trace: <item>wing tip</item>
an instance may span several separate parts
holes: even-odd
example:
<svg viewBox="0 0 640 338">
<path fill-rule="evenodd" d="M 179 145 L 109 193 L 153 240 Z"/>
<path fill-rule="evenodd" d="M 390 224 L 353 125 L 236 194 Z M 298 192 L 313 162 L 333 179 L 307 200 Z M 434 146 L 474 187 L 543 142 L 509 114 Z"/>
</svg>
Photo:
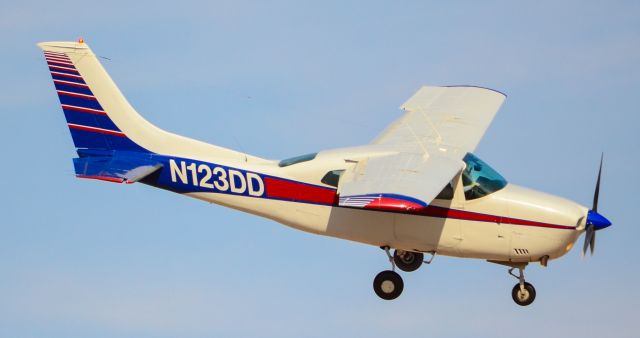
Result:
<svg viewBox="0 0 640 338">
<path fill-rule="evenodd" d="M 507 94 L 498 90 L 486 87 L 474 85 L 448 85 L 442 87 L 451 88 L 477 88 L 486 90 L 490 91 L 495 92 L 502 95 L 506 98 L 507 96 Z"/>
</svg>

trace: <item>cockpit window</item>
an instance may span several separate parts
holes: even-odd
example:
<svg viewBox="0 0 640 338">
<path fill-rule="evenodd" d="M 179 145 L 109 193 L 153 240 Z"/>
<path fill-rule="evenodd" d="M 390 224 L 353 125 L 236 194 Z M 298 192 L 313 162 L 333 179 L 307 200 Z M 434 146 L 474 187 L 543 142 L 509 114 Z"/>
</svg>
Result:
<svg viewBox="0 0 640 338">
<path fill-rule="evenodd" d="M 462 180 L 464 188 L 465 198 L 468 200 L 473 200 L 488 195 L 505 187 L 507 182 L 502 176 L 487 164 L 469 152 L 463 159 L 467 167 L 462 171 Z"/>
<path fill-rule="evenodd" d="M 299 163 L 313 160 L 317 155 L 317 153 L 309 153 L 311 154 L 307 154 L 294 157 L 282 160 L 277 164 L 281 167 L 284 167 L 292 165 Z"/>
</svg>

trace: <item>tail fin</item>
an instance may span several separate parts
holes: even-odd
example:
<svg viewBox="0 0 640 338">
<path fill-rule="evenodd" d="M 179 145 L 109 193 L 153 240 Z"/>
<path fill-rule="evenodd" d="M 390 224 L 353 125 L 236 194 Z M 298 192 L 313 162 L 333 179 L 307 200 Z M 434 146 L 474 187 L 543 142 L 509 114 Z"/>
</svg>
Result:
<svg viewBox="0 0 640 338">
<path fill-rule="evenodd" d="M 47 45 L 42 45 L 46 61 L 48 65 L 74 144 L 76 148 L 115 150 L 125 150 L 146 151 L 126 136 L 116 125 L 104 109 L 83 77 L 75 66 L 73 60 L 69 57 L 68 53 L 51 51 L 46 49 Z"/>
<path fill-rule="evenodd" d="M 139 115 L 126 99 L 102 66 L 93 52 L 82 40 L 78 42 L 44 42 L 37 45 L 42 48 L 76 148 L 82 149 L 137 151 L 192 158 L 197 157 L 240 160 L 259 159 L 248 155 L 167 132 L 154 126 Z"/>
</svg>

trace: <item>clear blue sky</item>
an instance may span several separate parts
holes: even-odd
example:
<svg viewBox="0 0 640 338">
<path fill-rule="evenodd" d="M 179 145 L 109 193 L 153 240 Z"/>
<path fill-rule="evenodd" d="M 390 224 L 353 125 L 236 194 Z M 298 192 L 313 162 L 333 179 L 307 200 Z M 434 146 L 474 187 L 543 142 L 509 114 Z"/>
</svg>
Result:
<svg viewBox="0 0 640 338">
<path fill-rule="evenodd" d="M 0 4 L 0 74 L 0 144 L 2 148 L 0 216 L 0 337 L 375 337 L 403 336 L 472 337 L 637 336 L 640 224 L 636 218 L 638 209 L 640 54 L 640 4 L 636 1 L 539 1 L 516 5 L 513 1 L 254 1 L 180 1 L 168 7 L 156 1 L 5 1 Z M 399 299 L 389 303 L 376 298 L 370 285 L 374 275 L 389 266 L 379 248 L 299 232 L 269 221 L 138 184 L 127 186 L 74 178 L 71 159 L 75 153 L 45 63 L 34 43 L 50 40 L 71 40 L 83 36 L 97 54 L 110 58 L 104 65 L 138 111 L 158 126 L 191 137 L 275 159 L 328 148 L 367 143 L 400 113 L 398 106 L 422 85 L 471 84 L 495 88 L 508 94 L 508 99 L 476 152 L 511 181 L 590 205 L 600 152 L 606 152 L 600 209 L 615 225 L 599 233 L 595 257 L 582 260 L 577 249 L 546 267 L 530 266 L 526 276 L 539 290 L 534 305 L 522 309 L 513 303 L 509 293 L 515 281 L 499 266 L 480 261 L 440 257 L 417 272 L 404 274 L 406 289 Z"/>
</svg>

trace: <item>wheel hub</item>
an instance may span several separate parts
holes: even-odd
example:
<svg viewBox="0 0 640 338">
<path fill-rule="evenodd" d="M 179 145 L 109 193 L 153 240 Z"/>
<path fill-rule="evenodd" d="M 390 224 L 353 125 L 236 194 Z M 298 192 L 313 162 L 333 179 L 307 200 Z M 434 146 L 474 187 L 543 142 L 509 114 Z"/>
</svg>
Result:
<svg viewBox="0 0 640 338">
<path fill-rule="evenodd" d="M 530 296 L 530 294 L 528 290 L 525 289 L 523 290 L 518 291 L 517 296 L 519 300 L 523 302 L 528 300 Z"/>
<path fill-rule="evenodd" d="M 387 280 L 382 282 L 381 287 L 382 291 L 386 293 L 392 293 L 395 289 L 395 284 L 391 281 Z"/>
<path fill-rule="evenodd" d="M 415 259 L 415 255 L 412 253 L 408 252 L 404 252 L 400 257 L 402 261 L 406 264 L 412 264 Z"/>
</svg>

